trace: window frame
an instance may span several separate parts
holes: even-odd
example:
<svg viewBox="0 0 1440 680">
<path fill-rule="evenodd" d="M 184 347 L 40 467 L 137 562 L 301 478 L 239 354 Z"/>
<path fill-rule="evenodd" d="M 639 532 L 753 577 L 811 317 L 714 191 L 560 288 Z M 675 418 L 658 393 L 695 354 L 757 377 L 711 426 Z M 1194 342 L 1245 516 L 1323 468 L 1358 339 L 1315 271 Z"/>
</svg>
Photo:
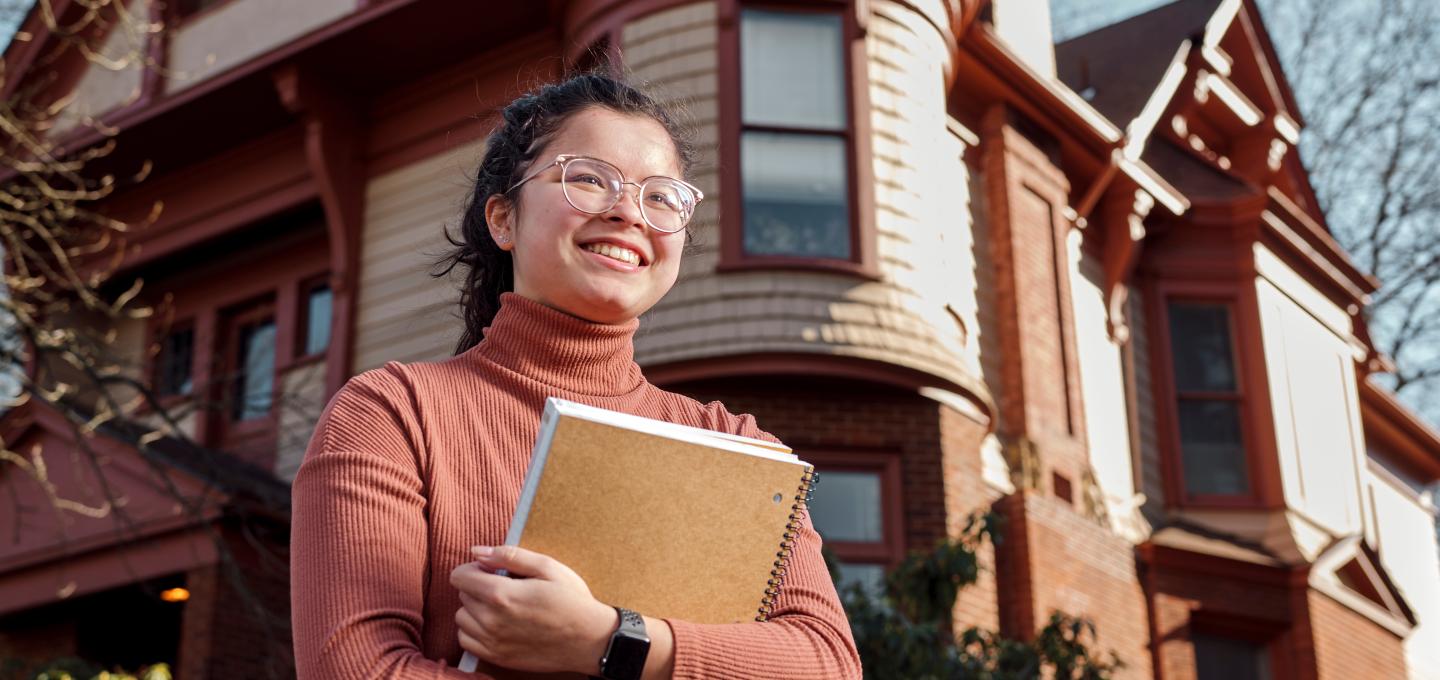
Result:
<svg viewBox="0 0 1440 680">
<path fill-rule="evenodd" d="M 148 354 L 147 363 L 144 374 L 148 377 L 150 387 L 157 403 L 164 408 L 170 408 L 175 405 L 194 398 L 200 387 L 197 381 L 199 370 L 201 331 L 199 321 L 193 316 L 187 316 L 177 320 L 166 319 L 158 320 L 150 325 L 146 332 L 155 348 L 153 354 Z M 175 334 L 187 330 L 192 333 L 190 364 L 190 374 L 191 388 L 188 393 L 165 393 L 162 388 L 162 372 L 165 367 L 163 360 L 166 340 Z"/>
<path fill-rule="evenodd" d="M 1292 667 L 1288 662 L 1285 650 L 1288 645 L 1287 638 L 1291 631 L 1282 622 L 1263 620 L 1210 610 L 1202 606 L 1190 615 L 1186 639 L 1194 656 L 1194 634 L 1252 643 L 1261 648 L 1268 657 L 1271 678 L 1291 678 Z M 1198 660 L 1196 670 L 1198 678 Z"/>
<path fill-rule="evenodd" d="M 187 0 L 176 0 L 169 3 L 166 10 L 168 17 L 166 28 L 173 31 L 200 19 L 212 13 L 222 9 L 233 3 L 237 0 L 218 0 L 212 5 L 196 9 L 189 9 Z"/>
<path fill-rule="evenodd" d="M 787 1 L 721 0 L 718 43 L 718 74 L 720 158 L 718 178 L 721 185 L 719 219 L 720 243 L 717 271 L 796 269 L 835 272 L 878 281 L 874 216 L 873 158 L 871 149 L 868 62 L 863 14 L 869 11 L 865 4 L 835 0 Z M 845 259 L 782 255 L 753 255 L 744 251 L 744 212 L 741 140 L 746 131 L 842 137 L 845 141 L 850 257 Z M 810 128 L 744 124 L 743 116 L 741 70 L 741 12 L 745 9 L 798 13 L 835 14 L 840 16 L 846 125 L 839 131 Z"/>
<path fill-rule="evenodd" d="M 838 561 L 851 564 L 869 564 L 883 566 L 887 573 L 903 560 L 906 550 L 900 456 L 896 453 L 823 450 L 801 452 L 802 458 L 814 466 L 820 476 L 819 493 L 823 493 L 826 472 L 855 472 L 877 474 L 880 478 L 882 542 L 835 541 L 825 540 L 823 545 L 830 549 Z"/>
<path fill-rule="evenodd" d="M 334 289 L 329 272 L 327 272 L 302 278 L 297 285 L 296 310 L 293 333 L 294 343 L 292 354 L 293 359 L 283 368 L 290 368 L 301 364 L 324 360 L 336 339 L 334 325 Z M 316 289 L 322 287 L 330 289 L 332 298 L 331 327 L 329 341 L 321 352 L 307 353 L 309 317 L 309 297 Z"/>
<path fill-rule="evenodd" d="M 215 354 L 219 379 L 213 381 L 212 402 L 220 407 L 211 415 L 217 419 L 219 439 L 223 442 L 276 427 L 278 420 L 277 406 L 279 401 L 276 397 L 280 386 L 280 378 L 283 372 L 281 347 L 279 306 L 274 297 L 268 295 L 221 311 L 220 317 L 221 332 L 217 336 Z M 235 383 L 241 359 L 238 355 L 241 331 L 248 326 L 266 319 L 276 327 L 276 337 L 271 372 L 272 391 L 270 407 L 265 416 L 241 420 L 234 418 L 231 401 L 234 397 Z"/>
<path fill-rule="evenodd" d="M 1230 508 L 1260 508 L 1268 482 L 1261 467 L 1256 430 L 1254 386 L 1248 364 L 1246 346 L 1240 333 L 1241 303 L 1238 290 L 1230 286 L 1162 286 L 1155 297 L 1158 307 L 1152 317 L 1157 321 L 1152 326 L 1157 340 L 1154 344 L 1153 382 L 1159 393 L 1156 406 L 1158 434 L 1162 450 L 1162 472 L 1167 492 L 1167 506 Z M 1236 402 L 1248 486 L 1246 494 L 1191 494 L 1186 486 L 1184 460 L 1179 421 L 1179 405 L 1182 395 L 1176 384 L 1174 346 L 1170 331 L 1171 305 L 1175 303 L 1213 305 L 1225 308 L 1234 375 L 1235 394 L 1223 396 Z M 1217 398 L 1214 393 L 1185 393 L 1192 397 Z"/>
</svg>

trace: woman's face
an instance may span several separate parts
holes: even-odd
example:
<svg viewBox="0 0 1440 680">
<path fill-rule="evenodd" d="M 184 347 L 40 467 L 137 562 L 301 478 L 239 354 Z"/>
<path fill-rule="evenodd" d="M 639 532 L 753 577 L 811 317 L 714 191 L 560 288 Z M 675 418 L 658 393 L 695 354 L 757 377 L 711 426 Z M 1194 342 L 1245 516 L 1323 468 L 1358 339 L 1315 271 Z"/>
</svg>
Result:
<svg viewBox="0 0 1440 680">
<path fill-rule="evenodd" d="M 635 201 L 635 187 L 629 187 L 614 207 L 602 214 L 587 214 L 572 207 L 563 196 L 560 167 L 553 165 L 522 186 L 514 198 L 519 209 L 501 196 L 491 196 L 486 207 L 491 234 L 499 246 L 513 255 L 515 293 L 595 323 L 619 323 L 634 319 L 651 307 L 675 284 L 685 237 L 684 232 L 662 233 L 647 226 Z M 557 154 L 576 154 L 607 161 L 620 169 L 627 181 L 636 182 L 655 175 L 682 177 L 674 142 L 661 124 L 647 116 L 628 115 L 600 108 L 588 108 L 572 115 L 538 155 L 530 171 L 554 160 Z M 599 253 L 602 243 L 631 250 L 640 257 L 637 265 Z"/>
</svg>

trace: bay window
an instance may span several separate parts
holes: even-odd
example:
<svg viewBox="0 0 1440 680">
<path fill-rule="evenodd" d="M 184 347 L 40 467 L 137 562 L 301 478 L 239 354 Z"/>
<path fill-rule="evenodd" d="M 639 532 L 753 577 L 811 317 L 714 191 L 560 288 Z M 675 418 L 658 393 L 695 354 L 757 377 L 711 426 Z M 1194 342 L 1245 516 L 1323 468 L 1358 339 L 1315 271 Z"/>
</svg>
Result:
<svg viewBox="0 0 1440 680">
<path fill-rule="evenodd" d="M 852 11 L 843 3 L 816 2 L 813 7 L 746 5 L 740 8 L 723 60 L 734 78 L 721 78 L 732 90 L 721 95 L 734 100 L 722 114 L 726 118 L 722 154 L 739 162 L 722 162 L 727 190 L 722 193 L 722 268 L 790 266 L 830 268 L 862 273 L 870 264 L 872 247 L 864 238 L 863 184 L 857 180 L 857 149 L 868 126 L 858 125 L 855 98 L 865 86 L 851 53 L 864 51 Z"/>
<path fill-rule="evenodd" d="M 1252 491 L 1244 432 L 1244 401 L 1236 358 L 1231 309 L 1227 303 L 1171 300 L 1166 307 L 1174 397 L 1174 439 L 1178 450 L 1179 468 L 1185 498 L 1250 496 Z"/>
</svg>

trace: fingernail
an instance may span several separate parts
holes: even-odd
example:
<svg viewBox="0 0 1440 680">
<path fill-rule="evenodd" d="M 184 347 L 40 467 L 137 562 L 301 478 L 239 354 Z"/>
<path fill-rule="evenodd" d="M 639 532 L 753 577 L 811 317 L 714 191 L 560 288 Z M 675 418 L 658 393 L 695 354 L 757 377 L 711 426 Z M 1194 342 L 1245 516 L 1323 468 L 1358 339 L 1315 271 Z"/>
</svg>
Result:
<svg viewBox="0 0 1440 680">
<path fill-rule="evenodd" d="M 473 546 L 471 549 L 473 555 L 478 558 L 488 558 L 493 554 L 494 548 L 490 546 Z"/>
</svg>

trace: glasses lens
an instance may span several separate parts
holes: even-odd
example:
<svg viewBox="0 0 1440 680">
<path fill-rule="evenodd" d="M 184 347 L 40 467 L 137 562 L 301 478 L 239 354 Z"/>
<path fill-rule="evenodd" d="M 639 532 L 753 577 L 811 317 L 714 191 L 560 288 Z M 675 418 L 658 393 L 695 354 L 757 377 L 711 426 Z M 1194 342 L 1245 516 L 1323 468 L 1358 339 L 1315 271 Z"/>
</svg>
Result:
<svg viewBox="0 0 1440 680">
<path fill-rule="evenodd" d="M 673 232 L 681 230 L 688 224 L 696 205 L 696 196 L 690 188 L 674 180 L 666 178 L 651 178 L 642 188 L 643 199 L 641 202 L 642 212 L 647 222 L 655 229 L 665 232 Z"/>
<path fill-rule="evenodd" d="M 591 159 L 579 158 L 567 162 L 562 177 L 562 184 L 566 198 L 577 210 L 590 213 L 602 213 L 613 207 L 621 193 L 621 177 L 618 170 L 608 164 Z"/>
</svg>

